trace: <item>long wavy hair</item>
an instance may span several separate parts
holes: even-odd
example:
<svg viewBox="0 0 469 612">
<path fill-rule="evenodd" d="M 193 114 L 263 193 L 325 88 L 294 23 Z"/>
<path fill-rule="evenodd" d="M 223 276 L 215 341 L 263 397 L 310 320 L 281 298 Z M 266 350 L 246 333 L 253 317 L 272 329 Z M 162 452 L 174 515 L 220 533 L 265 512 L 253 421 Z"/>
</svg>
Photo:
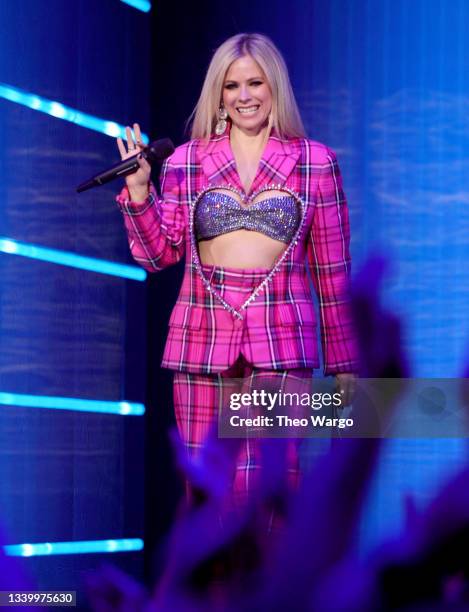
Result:
<svg viewBox="0 0 469 612">
<path fill-rule="evenodd" d="M 291 85 L 286 64 L 280 52 L 271 40 L 264 35 L 256 33 L 241 33 L 226 40 L 215 52 L 208 68 L 199 99 L 187 123 L 191 128 L 191 138 L 208 139 L 213 134 L 221 101 L 225 76 L 230 65 L 236 60 L 244 56 L 249 55 L 259 64 L 265 75 L 272 92 L 272 109 L 269 119 L 270 126 L 274 126 L 279 138 L 305 137 L 305 131 Z"/>
</svg>

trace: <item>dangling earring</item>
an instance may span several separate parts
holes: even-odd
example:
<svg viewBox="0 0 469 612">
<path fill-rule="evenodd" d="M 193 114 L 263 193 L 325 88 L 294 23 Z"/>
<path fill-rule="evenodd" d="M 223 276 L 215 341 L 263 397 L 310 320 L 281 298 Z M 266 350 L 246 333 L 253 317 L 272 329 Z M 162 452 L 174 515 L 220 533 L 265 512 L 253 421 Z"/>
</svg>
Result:
<svg viewBox="0 0 469 612">
<path fill-rule="evenodd" d="M 226 110 L 223 105 L 221 105 L 218 110 L 218 120 L 215 127 L 215 134 L 218 135 L 222 135 L 225 131 L 227 126 L 227 122 L 228 114 Z"/>
</svg>

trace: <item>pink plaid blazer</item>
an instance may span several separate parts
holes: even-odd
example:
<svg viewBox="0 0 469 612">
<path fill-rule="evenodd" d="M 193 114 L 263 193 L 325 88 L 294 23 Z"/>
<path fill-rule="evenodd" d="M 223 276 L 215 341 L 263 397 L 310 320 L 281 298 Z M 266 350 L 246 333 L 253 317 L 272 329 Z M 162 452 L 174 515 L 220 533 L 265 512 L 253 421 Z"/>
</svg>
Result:
<svg viewBox="0 0 469 612">
<path fill-rule="evenodd" d="M 310 368 L 319 366 L 317 324 L 307 272 L 308 264 L 319 301 L 319 317 L 325 374 L 357 371 L 356 353 L 348 301 L 348 281 L 350 269 L 348 211 L 338 164 L 334 152 L 322 144 L 303 138 L 282 140 L 273 133 L 269 139 L 249 194 L 245 194 L 237 172 L 227 133 L 208 142 L 193 140 L 177 148 L 162 167 L 161 199 L 152 185 L 146 203 L 132 203 L 126 187 L 116 198 L 123 215 L 133 258 L 148 271 L 155 272 L 176 263 L 185 255 L 185 272 L 179 296 L 172 312 L 162 366 L 174 370 L 201 373 L 218 373 L 230 367 L 241 354 L 256 367 L 272 369 Z M 301 222 L 293 238 L 271 271 L 241 307 L 236 310 L 226 303 L 203 274 L 194 233 L 194 209 L 200 196 L 208 190 L 227 186 L 238 191 L 248 204 L 261 190 L 282 189 L 295 196 L 301 209 Z"/>
</svg>

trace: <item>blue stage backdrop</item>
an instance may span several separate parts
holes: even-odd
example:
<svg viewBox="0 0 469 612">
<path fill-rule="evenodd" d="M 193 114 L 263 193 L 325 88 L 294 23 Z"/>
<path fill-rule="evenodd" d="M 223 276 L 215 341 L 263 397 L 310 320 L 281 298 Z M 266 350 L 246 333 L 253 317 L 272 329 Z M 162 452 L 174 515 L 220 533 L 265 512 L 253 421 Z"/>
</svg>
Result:
<svg viewBox="0 0 469 612">
<path fill-rule="evenodd" d="M 23 561 L 40 589 L 78 589 L 82 598 L 80 570 L 94 567 L 103 560 L 102 550 L 141 579 L 142 566 L 143 508 L 143 422 L 145 383 L 145 272 L 131 262 L 122 219 L 113 198 L 123 182 L 78 195 L 74 190 L 80 182 L 119 159 L 114 139 L 130 121 L 148 122 L 149 14 L 118 0 L 66 2 L 62 0 L 18 2 L 7 0 L 0 3 L 0 139 L 0 268 L 1 280 L 0 313 L 1 329 L 0 378 L 0 521 L 5 529 L 9 554 L 33 555 Z M 45 549 L 22 545 L 50 543 Z"/>
</svg>

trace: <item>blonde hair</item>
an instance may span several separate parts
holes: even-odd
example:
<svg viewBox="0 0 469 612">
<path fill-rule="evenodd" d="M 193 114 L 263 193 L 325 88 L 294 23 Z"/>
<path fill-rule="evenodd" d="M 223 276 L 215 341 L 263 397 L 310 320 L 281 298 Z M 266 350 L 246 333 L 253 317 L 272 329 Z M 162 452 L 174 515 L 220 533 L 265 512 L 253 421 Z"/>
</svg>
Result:
<svg viewBox="0 0 469 612">
<path fill-rule="evenodd" d="M 215 125 L 217 121 L 225 77 L 229 67 L 234 61 L 244 56 L 249 55 L 259 64 L 265 75 L 272 92 L 272 109 L 269 124 L 274 126 L 278 135 L 282 138 L 305 137 L 305 131 L 291 85 L 286 64 L 280 52 L 271 40 L 262 34 L 254 33 L 250 34 L 242 33 L 229 38 L 216 50 L 209 65 L 198 102 L 187 122 L 188 126 L 192 123 L 191 138 L 208 139 L 213 134 Z"/>
</svg>

